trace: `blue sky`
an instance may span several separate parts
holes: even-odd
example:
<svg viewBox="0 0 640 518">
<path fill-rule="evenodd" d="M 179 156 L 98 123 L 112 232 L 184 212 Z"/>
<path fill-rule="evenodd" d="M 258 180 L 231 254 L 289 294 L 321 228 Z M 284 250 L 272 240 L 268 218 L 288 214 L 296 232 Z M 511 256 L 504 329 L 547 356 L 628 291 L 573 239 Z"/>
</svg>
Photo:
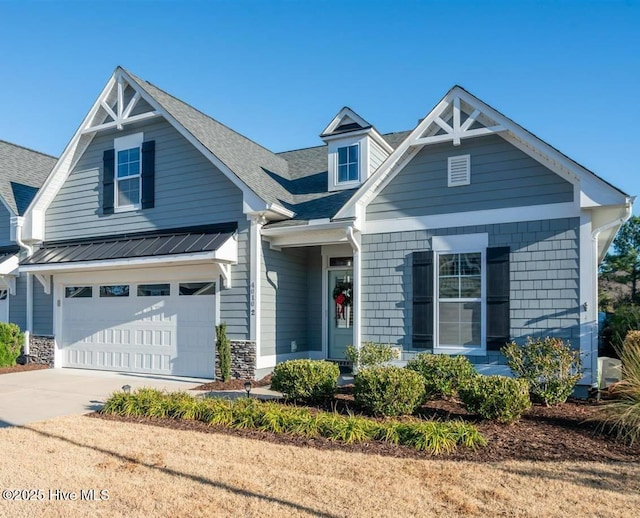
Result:
<svg viewBox="0 0 640 518">
<path fill-rule="evenodd" d="M 640 195 L 640 169 L 635 153 L 640 142 L 636 127 L 640 119 L 640 1 L 494 1 L 302 1 L 116 2 L 0 1 L 0 138 L 55 155 L 60 154 L 117 65 L 128 69 L 276 152 L 321 144 L 319 133 L 343 105 L 349 105 L 383 132 L 411 129 L 453 85 L 458 83 L 552 145 L 628 193 Z"/>
</svg>

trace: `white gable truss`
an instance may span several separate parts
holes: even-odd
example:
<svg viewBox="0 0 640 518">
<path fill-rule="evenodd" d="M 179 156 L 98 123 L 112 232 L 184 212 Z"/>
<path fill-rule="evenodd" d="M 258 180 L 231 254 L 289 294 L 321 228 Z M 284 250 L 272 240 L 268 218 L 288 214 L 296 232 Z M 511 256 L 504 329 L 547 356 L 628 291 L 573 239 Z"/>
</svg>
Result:
<svg viewBox="0 0 640 518">
<path fill-rule="evenodd" d="M 42 241 L 44 237 L 44 215 L 47 209 L 98 132 L 115 128 L 121 130 L 127 125 L 161 116 L 166 120 L 243 192 L 244 208 L 246 213 L 259 212 L 271 213 L 290 218 L 293 213 L 273 204 L 268 204 L 257 195 L 230 169 L 188 131 L 150 95 L 121 67 L 117 67 L 98 98 L 63 152 L 43 186 L 37 193 L 25 214 L 23 239 L 29 241 Z M 151 107 L 150 111 L 131 115 L 141 99 Z M 134 90 L 133 96 L 127 100 L 124 92 L 128 87 Z"/>
<path fill-rule="evenodd" d="M 498 134 L 507 141 L 574 185 L 576 196 L 576 204 L 578 208 L 592 208 L 607 205 L 615 205 L 626 206 L 629 202 L 626 195 L 558 151 L 459 86 L 455 86 L 445 96 L 381 165 L 334 217 L 336 219 L 360 217 L 366 207 L 375 197 L 411 160 L 424 146 L 447 142 L 451 142 L 455 146 L 460 145 L 462 140 L 493 134 Z"/>
</svg>

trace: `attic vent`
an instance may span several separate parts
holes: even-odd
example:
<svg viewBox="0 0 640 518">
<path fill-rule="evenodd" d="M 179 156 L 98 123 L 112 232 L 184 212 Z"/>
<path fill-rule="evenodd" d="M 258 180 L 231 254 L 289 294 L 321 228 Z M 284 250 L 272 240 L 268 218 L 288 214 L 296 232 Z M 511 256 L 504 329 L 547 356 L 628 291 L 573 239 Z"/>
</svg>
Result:
<svg viewBox="0 0 640 518">
<path fill-rule="evenodd" d="M 450 187 L 455 186 L 470 185 L 470 155 L 459 155 L 461 156 L 449 157 L 448 160 L 448 186 Z"/>
</svg>

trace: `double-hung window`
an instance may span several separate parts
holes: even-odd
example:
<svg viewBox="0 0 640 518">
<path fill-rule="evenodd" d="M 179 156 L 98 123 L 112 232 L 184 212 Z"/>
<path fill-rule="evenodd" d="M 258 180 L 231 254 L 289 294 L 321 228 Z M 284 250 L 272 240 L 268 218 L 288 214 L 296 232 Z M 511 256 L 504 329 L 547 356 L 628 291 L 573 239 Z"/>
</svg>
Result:
<svg viewBox="0 0 640 518">
<path fill-rule="evenodd" d="M 481 252 L 461 253 L 439 252 L 437 256 L 437 281 L 436 285 L 438 325 L 437 330 L 437 347 L 448 348 L 481 348 L 483 344 L 483 259 Z"/>
<path fill-rule="evenodd" d="M 337 183 L 357 182 L 359 179 L 359 145 L 357 144 L 338 148 L 338 158 L 337 179 Z"/>
<path fill-rule="evenodd" d="M 114 197 L 116 210 L 136 210 L 141 208 L 142 176 L 142 168 L 141 151 L 143 134 L 139 133 L 125 137 L 115 139 L 115 160 Z"/>
</svg>

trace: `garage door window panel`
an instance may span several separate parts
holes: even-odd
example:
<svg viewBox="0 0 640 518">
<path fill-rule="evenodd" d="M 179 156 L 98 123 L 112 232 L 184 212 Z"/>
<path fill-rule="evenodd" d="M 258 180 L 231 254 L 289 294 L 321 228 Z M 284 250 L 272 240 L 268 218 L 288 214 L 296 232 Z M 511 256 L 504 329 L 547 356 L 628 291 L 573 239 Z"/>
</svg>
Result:
<svg viewBox="0 0 640 518">
<path fill-rule="evenodd" d="M 179 288 L 179 294 L 182 296 L 214 295 L 215 295 L 215 282 L 195 282 L 193 283 L 180 283 Z"/>
<path fill-rule="evenodd" d="M 91 298 L 93 295 L 93 290 L 91 286 L 71 286 L 65 288 L 65 298 Z"/>
<path fill-rule="evenodd" d="M 105 286 L 100 286 L 100 297 L 104 297 L 108 298 L 113 297 L 129 297 L 129 285 L 109 285 Z"/>
<path fill-rule="evenodd" d="M 138 297 L 151 297 L 170 296 L 170 284 L 166 283 L 167 284 L 146 284 L 137 286 L 137 293 Z"/>
</svg>

